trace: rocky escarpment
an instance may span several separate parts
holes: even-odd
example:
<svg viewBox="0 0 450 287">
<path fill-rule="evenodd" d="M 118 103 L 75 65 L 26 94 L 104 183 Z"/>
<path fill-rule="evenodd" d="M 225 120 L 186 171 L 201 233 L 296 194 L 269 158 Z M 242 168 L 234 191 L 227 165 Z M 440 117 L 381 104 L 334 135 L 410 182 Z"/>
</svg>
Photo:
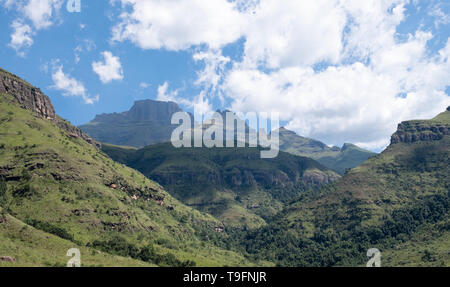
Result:
<svg viewBox="0 0 450 287">
<path fill-rule="evenodd" d="M 8 94 L 14 97 L 14 98 L 23 108 L 31 110 L 35 112 L 40 116 L 46 119 L 55 119 L 56 116 L 54 108 L 49 98 L 40 91 L 40 89 L 34 87 L 18 77 L 0 68 L 0 93 Z"/>
<path fill-rule="evenodd" d="M 171 124 L 171 120 L 174 113 L 182 111 L 175 102 L 166 102 L 150 100 L 136 101 L 130 110 L 123 112 L 97 115 L 91 122 L 80 126 L 80 129 L 93 138 L 101 142 L 117 145 L 133 146 L 138 148 L 157 143 L 161 143 L 170 141 L 172 132 L 176 126 Z"/>
<path fill-rule="evenodd" d="M 399 124 L 396 132 L 392 135 L 391 140 L 391 144 L 394 144 L 402 142 L 405 143 L 412 143 L 420 141 L 432 141 L 441 140 L 445 136 L 450 134 L 450 129 L 448 124 L 439 122 L 427 121 L 407 121 Z"/>
<path fill-rule="evenodd" d="M 42 93 L 40 89 L 33 86 L 17 76 L 0 68 L 0 92 L 12 96 L 17 103 L 23 108 L 34 112 L 39 116 L 45 119 L 55 122 L 59 127 L 68 132 L 71 137 L 80 138 L 97 147 L 101 145 L 79 129 L 73 126 L 68 122 L 57 116 L 52 103 L 48 96 Z"/>
</svg>

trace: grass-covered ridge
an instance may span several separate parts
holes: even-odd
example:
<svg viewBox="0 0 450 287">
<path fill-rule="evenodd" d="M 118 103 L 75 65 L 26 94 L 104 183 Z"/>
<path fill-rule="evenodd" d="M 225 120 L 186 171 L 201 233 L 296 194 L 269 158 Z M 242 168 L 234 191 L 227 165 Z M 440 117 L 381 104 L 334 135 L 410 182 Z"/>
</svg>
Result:
<svg viewBox="0 0 450 287">
<path fill-rule="evenodd" d="M 52 121 L 35 116 L 31 111 L 20 108 L 9 95 L 0 94 L 0 205 L 3 211 L 0 233 L 3 238 L 10 237 L 6 224 L 10 224 L 12 220 L 27 224 L 30 230 L 41 228 L 43 232 L 52 232 L 64 242 L 70 241 L 72 245 L 98 247 L 94 243 L 121 240 L 141 251 L 150 245 L 155 251 L 156 255 L 164 257 L 166 253 L 174 255 L 177 262 L 193 261 L 197 265 L 216 266 L 225 265 L 246 265 L 251 264 L 240 255 L 230 251 L 220 249 L 207 240 L 209 234 L 215 234 L 215 227 L 221 224 L 212 217 L 201 213 L 180 203 L 168 194 L 161 186 L 149 180 L 140 173 L 113 161 L 96 147 L 60 128 Z M 56 264 L 51 251 L 52 247 L 40 246 L 43 253 L 39 258 L 29 261 L 22 252 L 21 241 L 14 240 L 6 241 L 1 240 L 0 245 L 0 256 L 8 256 L 17 257 L 17 265 L 47 265 L 46 261 Z M 110 256 L 104 265 L 114 265 L 114 257 Z M 113 255 L 117 253 L 113 249 L 101 248 Z M 92 264 L 103 264 L 100 259 Z M 128 257 L 134 254 L 117 254 Z"/>
<path fill-rule="evenodd" d="M 450 226 L 450 134 L 441 137 L 420 137 L 414 142 L 402 142 L 391 144 L 385 151 L 352 170 L 331 186 L 322 188 L 320 192 L 305 194 L 289 205 L 267 226 L 261 229 L 244 235 L 239 242 L 248 252 L 258 258 L 261 254 L 265 254 L 265 259 L 274 261 L 281 265 L 298 266 L 329 266 L 340 265 L 353 266 L 358 265 L 363 266 L 367 261 L 366 253 L 369 248 L 378 248 L 383 253 L 383 266 L 450 266 L 449 240 Z M 449 128 L 448 111 L 438 117 L 440 127 Z M 413 121 L 436 131 L 436 119 L 428 121 Z"/>
<path fill-rule="evenodd" d="M 329 147 L 325 144 L 319 141 L 312 139 L 300 136 L 295 133 L 284 128 L 279 128 L 280 146 L 280 150 L 296 155 L 312 158 L 327 167 L 342 175 L 350 169 L 356 167 L 361 164 L 369 158 L 375 155 L 375 153 L 365 150 L 349 143 L 344 144 L 342 148 L 336 147 Z"/>
<path fill-rule="evenodd" d="M 260 148 L 176 148 L 169 143 L 150 146 L 137 150 L 104 144 L 102 149 L 114 159 L 140 171 L 148 177 L 160 183 L 175 197 L 184 203 L 201 211 L 209 213 L 224 222 L 225 226 L 244 226 L 250 228 L 258 227 L 266 224 L 266 220 L 281 210 L 284 204 L 308 189 L 330 183 L 339 178 L 337 174 L 311 159 L 297 156 L 282 152 L 275 159 L 260 159 Z"/>
</svg>

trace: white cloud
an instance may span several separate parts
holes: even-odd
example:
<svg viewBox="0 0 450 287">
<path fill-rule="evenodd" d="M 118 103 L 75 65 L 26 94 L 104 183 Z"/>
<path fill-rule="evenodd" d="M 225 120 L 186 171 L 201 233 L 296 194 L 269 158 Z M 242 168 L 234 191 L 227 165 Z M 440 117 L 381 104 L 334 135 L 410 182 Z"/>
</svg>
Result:
<svg viewBox="0 0 450 287">
<path fill-rule="evenodd" d="M 12 27 L 14 31 L 11 35 L 11 40 L 9 44 L 9 46 L 13 48 L 17 51 L 20 56 L 24 56 L 23 48 L 27 48 L 31 46 L 32 46 L 33 42 L 32 35 L 32 30 L 30 26 L 22 23 L 19 21 L 14 21 L 11 26 Z"/>
<path fill-rule="evenodd" d="M 64 1 L 62 0 L 29 0 L 27 4 L 21 8 L 25 16 L 30 19 L 34 26 L 37 30 L 44 29 L 50 27 L 53 23 L 52 17 L 53 17 L 55 12 L 59 11 Z"/>
<path fill-rule="evenodd" d="M 167 85 L 162 85 L 159 97 L 188 101 L 191 106 L 195 104 L 210 109 L 210 98 L 217 95 L 228 98 L 232 109 L 239 112 L 254 111 L 279 112 L 289 127 L 306 136 L 318 138 L 330 144 L 353 142 L 372 149 L 379 149 L 386 145 L 399 122 L 407 119 L 432 117 L 450 104 L 449 96 L 444 92 L 450 84 L 450 43 L 438 52 L 433 52 L 426 46 L 435 36 L 422 27 L 408 35 L 399 36 L 397 28 L 409 16 L 404 7 L 412 1 L 406 0 L 331 0 L 303 1 L 281 0 L 214 0 L 210 1 L 190 0 L 159 1 L 155 0 L 122 0 L 125 12 L 121 15 L 120 22 L 113 30 L 113 40 L 122 41 L 129 40 L 143 49 L 192 50 L 194 60 L 203 62 L 204 66 L 198 73 L 197 85 L 203 88 L 199 95 L 190 100 L 186 100 L 176 94 L 169 94 Z M 244 38 L 242 60 L 230 59 L 222 56 L 222 47 Z M 447 15 L 436 5 L 430 15 L 436 18 L 436 26 L 447 24 Z"/>
<path fill-rule="evenodd" d="M 164 84 L 158 86 L 157 99 L 159 101 L 173 101 L 173 102 L 177 101 L 178 92 L 177 90 L 169 92 L 168 90 L 169 86 L 168 82 L 164 82 Z"/>
<path fill-rule="evenodd" d="M 435 17 L 435 21 L 434 22 L 435 28 L 439 28 L 439 26 L 444 25 L 444 26 L 450 24 L 450 16 L 449 14 L 444 12 L 439 5 L 436 5 L 432 7 L 428 13 L 429 16 Z"/>
<path fill-rule="evenodd" d="M 169 86 L 168 82 L 164 82 L 163 84 L 158 86 L 157 101 L 171 101 L 185 106 L 193 109 L 200 114 L 204 114 L 212 111 L 212 107 L 209 101 L 204 92 L 202 92 L 191 100 L 179 96 L 179 90 L 169 91 Z M 193 115 L 197 117 L 199 115 Z"/>
<path fill-rule="evenodd" d="M 249 19 L 250 24 L 246 27 L 245 34 L 246 39 L 245 48 L 245 59 L 247 64 L 254 65 L 263 64 L 270 68 L 299 65 L 308 65 L 323 61 L 338 62 L 342 47 L 341 36 L 346 23 L 345 11 L 339 6 L 337 1 L 320 0 L 312 1 L 270 0 L 264 0 Z"/>
<path fill-rule="evenodd" d="M 85 87 L 82 83 L 68 75 L 63 72 L 63 66 L 54 67 L 52 75 L 52 79 L 54 83 L 53 88 L 59 90 L 63 91 L 63 96 L 74 96 L 82 98 L 86 104 L 92 104 L 99 100 L 99 96 L 93 97 L 88 96 L 87 91 Z"/>
<path fill-rule="evenodd" d="M 7 1 L 2 1 L 5 8 L 9 10 L 15 8 L 20 14 L 13 22 L 11 26 L 14 30 L 11 36 L 11 41 L 9 45 L 15 49 L 19 55 L 24 56 L 23 48 L 29 48 L 33 43 L 32 37 L 37 31 L 48 28 L 54 24 L 54 20 L 55 14 L 59 13 L 64 0 L 17 0 L 19 1 L 6 0 Z M 27 21 L 30 25 L 26 23 Z"/>
<path fill-rule="evenodd" d="M 103 62 L 92 62 L 92 68 L 95 73 L 99 76 L 102 83 L 108 83 L 114 80 L 122 80 L 124 76 L 123 77 L 123 72 L 119 57 L 114 56 L 110 51 L 105 51 L 100 54 L 104 57 Z"/>
<path fill-rule="evenodd" d="M 224 57 L 220 51 L 211 51 L 211 50 L 204 52 L 199 52 L 193 55 L 193 59 L 198 62 L 204 62 L 204 69 L 197 73 L 197 79 L 195 84 L 203 88 L 203 93 L 210 95 L 217 95 L 223 104 L 224 98 L 219 87 L 222 82 L 222 76 L 225 70 L 226 65 L 232 60 L 228 57 Z"/>
<path fill-rule="evenodd" d="M 213 48 L 219 48 L 226 44 L 236 41 L 242 34 L 245 19 L 236 8 L 234 3 L 224 0 L 173 0 L 169 1 L 151 0 L 121 0 L 122 4 L 132 11 L 122 13 L 120 23 L 113 30 L 113 40 L 118 41 L 129 40 L 144 49 L 157 49 L 164 48 L 170 50 L 182 50 L 194 45 L 206 44 Z"/>
<path fill-rule="evenodd" d="M 139 87 L 142 89 L 144 89 L 148 88 L 152 85 L 150 83 L 142 82 L 139 84 Z"/>
<path fill-rule="evenodd" d="M 242 69 L 238 67 L 231 71 L 224 85 L 225 93 L 232 98 L 232 110 L 237 111 L 279 111 L 283 120 L 288 121 L 288 127 L 303 135 L 323 140 L 330 144 L 341 144 L 345 142 L 353 142 L 365 147 L 374 149 L 381 148 L 389 143 L 389 137 L 395 130 L 398 123 L 404 120 L 416 118 L 430 118 L 442 111 L 450 104 L 450 98 L 443 92 L 450 83 L 450 41 L 437 57 L 428 57 L 426 51 L 426 42 L 431 36 L 426 33 L 418 33 L 406 43 L 397 45 L 388 50 L 381 51 L 373 60 L 373 64 L 367 66 L 358 62 L 337 67 L 330 67 L 323 71 L 316 72 L 311 68 L 294 67 L 281 69 L 270 73 L 265 73 L 255 69 Z"/>
<path fill-rule="evenodd" d="M 84 39 L 81 43 L 76 46 L 74 50 L 75 62 L 77 64 L 80 62 L 81 58 L 80 54 L 84 52 L 85 51 L 89 52 L 95 49 L 96 47 L 96 45 L 94 41 L 89 39 Z"/>
</svg>

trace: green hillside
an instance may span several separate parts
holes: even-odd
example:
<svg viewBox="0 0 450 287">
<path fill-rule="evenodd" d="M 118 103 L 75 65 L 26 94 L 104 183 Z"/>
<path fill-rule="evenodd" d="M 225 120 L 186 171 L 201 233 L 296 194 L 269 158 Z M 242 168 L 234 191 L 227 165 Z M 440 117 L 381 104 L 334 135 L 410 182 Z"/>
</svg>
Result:
<svg viewBox="0 0 450 287">
<path fill-rule="evenodd" d="M 348 170 L 359 165 L 375 154 L 375 153 L 368 151 L 348 143 L 344 144 L 342 148 L 336 147 L 329 147 L 325 144 L 319 141 L 313 139 L 302 137 L 291 131 L 284 128 L 279 128 L 280 146 L 280 150 L 296 155 L 313 158 L 318 161 L 318 162 L 342 175 Z"/>
<path fill-rule="evenodd" d="M 278 264 L 292 266 L 306 266 L 363 265 L 367 262 L 366 251 L 370 248 L 378 248 L 383 253 L 383 266 L 450 266 L 449 244 L 450 226 L 450 155 L 449 110 L 430 121 L 411 121 L 400 124 L 399 129 L 392 137 L 392 144 L 382 153 L 371 158 L 360 166 L 352 170 L 331 186 L 322 188 L 320 192 L 305 194 L 285 208 L 270 225 L 245 235 L 239 243 L 251 254 L 257 258 L 265 253 L 265 259 L 274 261 Z"/>
<path fill-rule="evenodd" d="M 52 120 L 44 119 L 36 112 L 21 108 L 12 95 L 0 94 L 0 205 L 3 209 L 0 224 L 0 256 L 10 256 L 16 258 L 15 266 L 28 265 L 60 265 L 67 261 L 64 248 L 80 246 L 85 252 L 86 263 L 105 266 L 154 264 L 164 266 L 198 265 L 209 266 L 234 265 L 247 265 L 252 264 L 237 253 L 217 248 L 208 238 L 216 235 L 215 228 L 221 224 L 212 217 L 185 206 L 168 194 L 161 186 L 149 180 L 140 173 L 113 161 L 96 147 L 74 132 L 75 128 L 58 118 Z M 42 236 L 49 236 L 50 240 L 42 240 Z M 104 255 L 89 255 L 99 251 Z M 146 262 L 135 262 L 131 258 Z"/>
<path fill-rule="evenodd" d="M 175 148 L 169 143 L 149 146 L 139 150 L 135 150 L 108 145 L 103 145 L 103 150 L 114 159 L 140 171 L 145 175 L 163 185 L 167 191 L 184 203 L 197 209 L 211 214 L 222 221 L 227 226 L 246 226 L 252 228 L 264 225 L 266 220 L 281 210 L 284 204 L 309 188 L 331 183 L 340 176 L 311 159 L 296 156 L 281 152 L 277 158 L 271 159 L 260 159 L 260 148 Z"/>
</svg>

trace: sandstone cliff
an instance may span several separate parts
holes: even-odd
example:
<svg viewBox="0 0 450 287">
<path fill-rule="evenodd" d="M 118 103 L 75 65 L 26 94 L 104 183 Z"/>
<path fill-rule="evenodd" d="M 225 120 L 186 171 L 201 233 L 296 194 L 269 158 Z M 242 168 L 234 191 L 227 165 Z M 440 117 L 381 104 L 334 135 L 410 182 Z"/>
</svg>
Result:
<svg viewBox="0 0 450 287">
<path fill-rule="evenodd" d="M 450 126 L 446 121 L 442 121 L 436 118 L 428 121 L 413 120 L 415 121 L 406 121 L 399 124 L 396 132 L 392 135 L 391 140 L 391 144 L 394 144 L 402 142 L 405 143 L 412 143 L 420 141 L 435 141 L 440 140 L 446 135 L 450 135 Z M 446 112 L 440 115 L 444 115 L 450 111 L 450 107 L 448 107 Z"/>
<path fill-rule="evenodd" d="M 40 89 L 34 87 L 28 83 L 16 76 L 0 68 L 0 93 L 8 94 L 14 97 L 15 99 L 23 108 L 31 110 L 35 112 L 40 116 L 47 119 L 55 120 L 55 111 L 53 106 L 49 98 L 40 91 Z"/>
<path fill-rule="evenodd" d="M 55 110 L 49 97 L 42 93 L 40 89 L 33 86 L 17 76 L 0 68 L 0 93 L 8 94 L 14 97 L 14 99 L 22 108 L 30 110 L 36 113 L 36 115 L 48 120 L 54 121 L 59 127 L 67 131 L 72 137 L 81 138 L 94 145 L 95 146 L 100 147 L 99 143 L 95 141 L 79 129 L 56 115 Z"/>
</svg>

